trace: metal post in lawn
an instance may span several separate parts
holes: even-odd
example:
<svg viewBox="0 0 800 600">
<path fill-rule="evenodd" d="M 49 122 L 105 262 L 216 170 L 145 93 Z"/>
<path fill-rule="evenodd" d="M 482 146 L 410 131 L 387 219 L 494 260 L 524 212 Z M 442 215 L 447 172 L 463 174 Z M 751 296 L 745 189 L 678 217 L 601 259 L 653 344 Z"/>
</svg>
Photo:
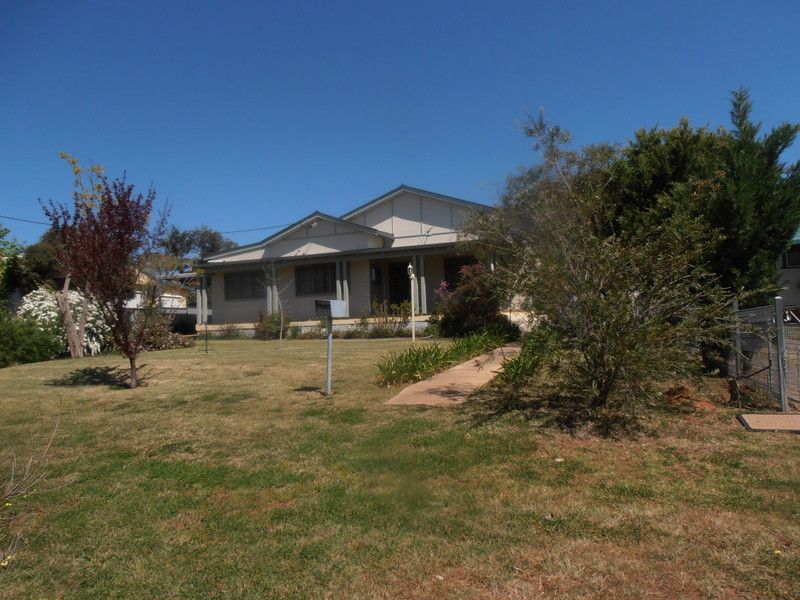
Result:
<svg viewBox="0 0 800 600">
<path fill-rule="evenodd" d="M 410 291 L 411 313 L 411 321 L 412 343 L 415 343 L 415 329 L 416 331 L 415 322 L 415 283 L 416 277 L 414 268 L 411 262 L 409 262 L 407 269 L 410 281 Z"/>
<path fill-rule="evenodd" d="M 332 376 L 333 344 L 332 316 L 328 316 L 327 348 L 327 357 L 326 380 L 326 385 L 325 392 L 326 396 L 332 396 Z"/>
<path fill-rule="evenodd" d="M 742 352 L 741 335 L 738 299 L 734 298 L 733 303 L 733 309 L 735 321 L 735 337 L 734 341 L 735 363 L 735 377 L 738 379 L 742 374 Z"/>
<path fill-rule="evenodd" d="M 785 346 L 784 316 L 783 301 L 781 296 L 775 296 L 775 321 L 777 345 L 777 352 L 778 374 L 780 393 L 781 410 L 784 414 L 788 412 L 787 377 Z"/>
</svg>

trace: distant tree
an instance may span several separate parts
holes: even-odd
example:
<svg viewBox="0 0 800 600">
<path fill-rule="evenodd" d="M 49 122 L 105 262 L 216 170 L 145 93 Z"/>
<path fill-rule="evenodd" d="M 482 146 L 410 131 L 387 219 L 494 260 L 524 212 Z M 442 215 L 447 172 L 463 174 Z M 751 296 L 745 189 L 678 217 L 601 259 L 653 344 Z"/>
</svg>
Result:
<svg viewBox="0 0 800 600">
<path fill-rule="evenodd" d="M 178 262 L 192 262 L 197 258 L 218 252 L 235 248 L 237 244 L 231 240 L 226 238 L 219 232 L 212 229 L 205 225 L 192 229 L 182 230 L 173 225 L 165 236 L 162 245 L 165 253 L 176 258 Z"/>
<path fill-rule="evenodd" d="M 158 298 L 156 287 L 151 285 L 142 294 L 143 309 L 134 320 L 126 309 L 126 302 L 135 295 L 140 278 L 163 233 L 164 215 L 151 225 L 151 219 L 156 193 L 152 187 L 144 194 L 136 192 L 133 185 L 127 183 L 125 176 L 109 181 L 101 169 L 91 168 L 85 181 L 83 170 L 73 156 L 63 155 L 71 166 L 75 177 L 75 186 L 72 205 L 50 202 L 44 209 L 58 240 L 57 255 L 66 273 L 65 290 L 72 279 L 82 291 L 96 301 L 110 330 L 115 347 L 130 361 L 130 387 L 134 388 L 138 385 L 137 359 L 153 319 Z"/>
<path fill-rule="evenodd" d="M 0 224 L 0 303 L 5 302 L 7 295 L 14 291 L 14 287 L 10 280 L 14 278 L 15 274 L 18 269 L 18 256 L 21 251 L 21 246 L 14 240 L 9 238 L 10 230 Z"/>
<path fill-rule="evenodd" d="M 43 285 L 57 289 L 63 285 L 65 274 L 56 257 L 57 238 L 55 232 L 48 229 L 37 242 L 26 247 L 23 254 L 23 267 L 33 284 L 32 288 Z"/>
<path fill-rule="evenodd" d="M 220 232 L 213 230 L 204 225 L 192 230 L 192 234 L 194 239 L 194 244 L 199 256 L 206 256 L 214 253 L 232 249 L 237 247 L 237 244 L 231 240 L 224 237 Z"/>
</svg>

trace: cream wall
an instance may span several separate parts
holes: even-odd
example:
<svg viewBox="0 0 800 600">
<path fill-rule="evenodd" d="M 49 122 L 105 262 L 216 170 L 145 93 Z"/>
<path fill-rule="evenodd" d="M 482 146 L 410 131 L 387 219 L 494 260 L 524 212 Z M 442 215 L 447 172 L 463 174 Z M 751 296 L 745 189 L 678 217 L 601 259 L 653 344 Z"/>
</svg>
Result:
<svg viewBox="0 0 800 600">
<path fill-rule="evenodd" d="M 277 272 L 278 278 L 278 288 L 284 310 L 293 320 L 300 320 L 315 319 L 315 300 L 336 300 L 336 293 L 328 294 L 316 294 L 312 296 L 297 296 L 295 292 L 295 287 L 294 266 L 280 267 Z"/>
<path fill-rule="evenodd" d="M 247 300 L 225 300 L 224 287 L 224 274 L 220 273 L 211 274 L 210 305 L 212 312 L 213 323 L 217 324 L 247 322 L 255 322 L 258 318 L 258 313 L 266 310 L 266 298 Z"/>
<path fill-rule="evenodd" d="M 782 263 L 783 261 L 782 256 L 778 263 L 780 282 L 783 289 L 779 293 L 782 297 L 786 307 L 800 306 L 800 268 L 783 268 Z"/>
<path fill-rule="evenodd" d="M 350 298 L 350 317 L 359 317 L 363 311 L 369 310 L 371 301 L 370 294 L 370 273 L 368 260 L 352 260 L 350 263 L 350 280 L 349 284 Z"/>
<path fill-rule="evenodd" d="M 224 273 L 215 273 L 211 275 L 210 306 L 213 311 L 213 322 L 217 324 L 255 322 L 260 312 L 266 312 L 267 306 L 266 298 L 250 300 L 225 300 L 224 289 Z M 317 294 L 310 296 L 299 296 L 295 295 L 294 266 L 282 266 L 277 269 L 277 287 L 284 310 L 294 320 L 309 320 L 316 319 L 315 300 L 336 300 L 336 294 Z M 350 275 L 348 286 L 350 295 L 349 316 L 355 318 L 371 307 L 370 262 L 368 258 L 350 260 Z M 425 270 L 427 305 L 430 313 L 434 299 L 434 292 L 444 277 L 444 255 L 425 255 Z"/>
<path fill-rule="evenodd" d="M 392 234 L 395 238 L 391 242 L 391 247 L 395 248 L 433 244 L 454 243 L 458 237 L 457 233 L 469 216 L 469 210 L 452 203 L 438 200 L 410 192 L 403 192 L 349 219 L 350 221 Z"/>
</svg>

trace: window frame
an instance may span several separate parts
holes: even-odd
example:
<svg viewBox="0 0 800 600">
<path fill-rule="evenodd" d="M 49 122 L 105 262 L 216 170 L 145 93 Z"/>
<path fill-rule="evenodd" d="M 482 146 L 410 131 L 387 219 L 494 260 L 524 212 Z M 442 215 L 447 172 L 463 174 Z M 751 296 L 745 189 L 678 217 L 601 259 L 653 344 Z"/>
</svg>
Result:
<svg viewBox="0 0 800 600">
<path fill-rule="evenodd" d="M 255 270 L 249 270 L 247 271 L 232 271 L 224 274 L 224 296 L 226 301 L 237 301 L 260 300 L 265 299 L 267 295 L 266 290 L 266 277 L 261 271 Z M 245 277 L 249 277 L 249 285 L 243 285 L 242 281 Z M 247 289 L 246 295 L 241 294 L 242 289 Z M 259 277 L 264 278 L 259 282 Z M 235 294 L 232 292 L 236 290 Z"/>
<path fill-rule="evenodd" d="M 788 250 L 783 253 L 782 258 L 782 267 L 785 269 L 795 269 L 800 268 L 800 244 L 793 244 Z M 797 262 L 793 264 L 790 264 L 789 257 L 790 253 L 797 255 Z"/>
<path fill-rule="evenodd" d="M 298 297 L 304 297 L 322 295 L 332 295 L 336 293 L 336 262 L 328 262 L 305 265 L 295 265 L 295 295 Z M 310 277 L 310 279 L 304 279 L 304 277 Z M 327 289 L 328 283 L 330 289 Z"/>
</svg>

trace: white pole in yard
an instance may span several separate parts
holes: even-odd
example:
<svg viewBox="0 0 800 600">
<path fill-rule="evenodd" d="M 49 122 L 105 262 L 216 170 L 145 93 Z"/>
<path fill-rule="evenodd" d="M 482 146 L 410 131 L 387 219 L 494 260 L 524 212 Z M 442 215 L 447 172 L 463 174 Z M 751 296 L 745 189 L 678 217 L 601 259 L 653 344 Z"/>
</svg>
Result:
<svg viewBox="0 0 800 600">
<path fill-rule="evenodd" d="M 326 396 L 332 396 L 332 378 L 333 340 L 332 317 L 329 317 L 328 322 L 327 349 L 326 387 L 325 392 Z"/>
<path fill-rule="evenodd" d="M 416 277 L 413 265 L 410 261 L 407 270 L 410 281 L 410 290 L 411 312 L 411 321 L 412 343 L 415 343 L 415 334 L 416 330 L 415 323 L 415 281 Z"/>
</svg>

